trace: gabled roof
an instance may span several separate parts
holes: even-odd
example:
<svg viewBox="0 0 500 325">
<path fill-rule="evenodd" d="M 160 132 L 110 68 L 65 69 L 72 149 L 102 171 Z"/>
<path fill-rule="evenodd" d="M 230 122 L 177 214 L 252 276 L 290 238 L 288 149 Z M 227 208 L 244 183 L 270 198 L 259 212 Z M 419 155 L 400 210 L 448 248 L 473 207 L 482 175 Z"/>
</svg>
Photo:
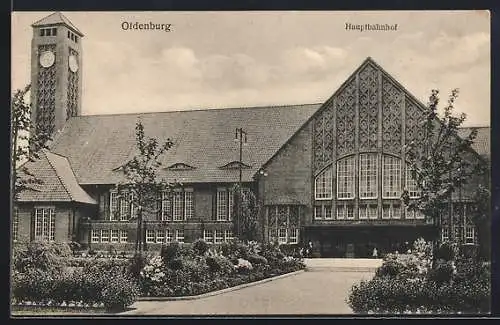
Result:
<svg viewBox="0 0 500 325">
<path fill-rule="evenodd" d="M 490 150 L 491 143 L 490 139 L 491 127 L 464 127 L 459 129 L 458 135 L 463 138 L 467 137 L 473 129 L 477 129 L 477 135 L 471 147 L 481 156 L 489 159 L 491 154 Z"/>
<path fill-rule="evenodd" d="M 41 155 L 40 159 L 33 162 L 27 162 L 26 166 L 41 182 L 41 184 L 33 185 L 31 189 L 20 192 L 18 201 L 23 202 L 29 201 L 44 202 L 77 202 L 91 204 L 97 204 L 97 202 L 86 193 L 79 185 L 74 175 L 70 165 L 66 158 L 48 151 L 44 150 Z"/>
<path fill-rule="evenodd" d="M 175 145 L 163 155 L 162 168 L 159 174 L 168 181 L 193 182 L 236 182 L 239 178 L 239 169 L 220 169 L 231 162 L 239 160 L 239 143 L 234 141 L 235 129 L 241 127 L 247 132 L 247 145 L 243 147 L 242 162 L 252 168 L 242 169 L 242 181 L 251 181 L 254 174 L 300 127 L 322 104 L 299 105 L 201 110 L 130 114 L 83 116 L 71 118 L 50 146 L 50 151 L 67 157 L 80 184 L 114 184 L 123 180 L 123 173 L 115 168 L 124 164 L 132 158 L 135 152 L 135 123 L 140 120 L 144 126 L 146 136 L 156 137 L 160 142 L 170 138 Z M 197 168 L 190 170 L 169 170 L 167 167 L 180 162 Z"/>
<path fill-rule="evenodd" d="M 70 20 L 63 15 L 63 14 L 59 12 L 55 12 L 39 20 L 32 24 L 32 27 L 36 27 L 52 25 L 65 24 L 75 32 L 81 36 L 84 36 L 82 32 L 78 30 L 78 28 L 72 24 Z"/>
</svg>

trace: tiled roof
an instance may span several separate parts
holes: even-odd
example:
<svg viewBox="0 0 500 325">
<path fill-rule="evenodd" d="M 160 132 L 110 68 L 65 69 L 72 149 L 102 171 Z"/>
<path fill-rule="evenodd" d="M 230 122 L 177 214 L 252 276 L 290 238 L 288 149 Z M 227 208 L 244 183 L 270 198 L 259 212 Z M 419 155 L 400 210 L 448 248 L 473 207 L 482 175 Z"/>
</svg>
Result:
<svg viewBox="0 0 500 325">
<path fill-rule="evenodd" d="M 32 24 L 33 27 L 40 26 L 46 26 L 51 25 L 64 24 L 66 25 L 82 36 L 83 36 L 83 33 L 76 28 L 71 22 L 68 18 L 65 17 L 62 13 L 58 12 L 55 12 L 45 17 Z"/>
<path fill-rule="evenodd" d="M 27 163 L 28 170 L 41 180 L 41 184 L 33 185 L 32 189 L 21 192 L 19 196 L 19 201 L 54 202 L 77 202 L 91 204 L 96 204 L 96 201 L 89 196 L 79 185 L 74 175 L 68 160 L 64 157 L 47 151 L 43 151 L 40 158 L 36 161 Z"/>
<path fill-rule="evenodd" d="M 140 120 L 144 126 L 146 135 L 164 141 L 169 137 L 176 144 L 163 156 L 161 176 L 170 181 L 176 180 L 182 182 L 234 182 L 239 180 L 239 170 L 219 168 L 231 162 L 239 160 L 239 143 L 234 141 L 236 128 L 242 127 L 247 133 L 247 145 L 243 147 L 243 156 L 242 161 L 251 167 L 242 170 L 242 181 L 251 181 L 253 176 L 258 170 L 309 118 L 322 104 L 200 110 L 134 114 L 82 116 L 71 118 L 52 144 L 50 150 L 68 158 L 79 184 L 113 184 L 122 180 L 122 173 L 118 168 L 133 157 L 135 148 L 135 123 Z M 167 167 L 177 163 L 183 163 L 195 168 L 191 170 L 168 170 Z"/>
<path fill-rule="evenodd" d="M 477 153 L 484 157 L 489 158 L 491 154 L 490 150 L 491 142 L 490 134 L 491 132 L 491 127 L 464 127 L 459 129 L 459 136 L 464 138 L 468 136 L 473 129 L 477 129 L 477 135 L 472 147 Z"/>
</svg>

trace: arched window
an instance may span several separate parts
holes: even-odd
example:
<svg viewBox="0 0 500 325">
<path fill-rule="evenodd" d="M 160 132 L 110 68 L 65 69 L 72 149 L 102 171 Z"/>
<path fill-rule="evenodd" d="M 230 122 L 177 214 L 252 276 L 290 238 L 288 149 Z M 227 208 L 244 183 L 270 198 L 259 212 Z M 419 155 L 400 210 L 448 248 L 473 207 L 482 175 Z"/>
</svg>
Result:
<svg viewBox="0 0 500 325">
<path fill-rule="evenodd" d="M 383 167 L 382 171 L 383 175 L 382 177 L 383 181 L 383 198 L 399 198 L 401 194 L 401 159 L 393 156 L 387 155 L 383 155 Z"/>
<path fill-rule="evenodd" d="M 360 159 L 359 172 L 359 193 L 361 199 L 366 199 L 377 198 L 378 193 L 377 188 L 377 173 L 378 165 L 377 154 L 373 154 L 360 154 L 359 159 Z"/>
<path fill-rule="evenodd" d="M 354 199 L 354 192 L 355 170 L 355 161 L 354 156 L 350 156 L 337 161 L 337 199 Z"/>
<path fill-rule="evenodd" d="M 315 182 L 315 200 L 325 200 L 332 199 L 332 166 L 330 166 L 324 170 L 316 177 Z"/>
<path fill-rule="evenodd" d="M 405 170 L 406 178 L 406 188 L 408 192 L 410 198 L 418 198 L 420 195 L 420 191 L 418 187 L 417 181 L 413 178 L 411 166 L 407 163 L 406 166 L 406 172 Z"/>
</svg>

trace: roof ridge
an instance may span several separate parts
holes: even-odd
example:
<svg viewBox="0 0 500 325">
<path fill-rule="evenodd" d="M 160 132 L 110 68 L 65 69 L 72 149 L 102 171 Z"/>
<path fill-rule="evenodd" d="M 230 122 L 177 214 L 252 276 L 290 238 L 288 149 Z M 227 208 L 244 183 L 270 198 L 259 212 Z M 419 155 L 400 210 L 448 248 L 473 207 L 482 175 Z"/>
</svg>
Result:
<svg viewBox="0 0 500 325">
<path fill-rule="evenodd" d="M 74 199 L 67 187 L 67 186 L 60 176 L 57 170 L 54 166 L 47 153 L 51 153 L 51 154 L 53 153 L 47 150 L 44 150 L 44 153 L 46 158 L 49 163 L 49 164 L 54 171 L 57 177 L 62 185 L 64 189 L 68 195 L 71 201 L 74 201 Z M 65 159 L 67 159 L 66 157 L 59 155 Z"/>
<path fill-rule="evenodd" d="M 83 117 L 100 116 L 106 116 L 129 115 L 135 115 L 156 114 L 171 113 L 188 112 L 211 111 L 233 110 L 246 109 L 268 109 L 277 108 L 296 107 L 300 107 L 318 105 L 322 105 L 324 102 L 320 102 L 316 103 L 296 104 L 271 105 L 264 106 L 249 106 L 231 107 L 209 108 L 189 109 L 185 109 L 166 111 L 139 112 L 127 113 L 98 114 L 92 114 L 76 116 L 71 118 Z"/>
</svg>

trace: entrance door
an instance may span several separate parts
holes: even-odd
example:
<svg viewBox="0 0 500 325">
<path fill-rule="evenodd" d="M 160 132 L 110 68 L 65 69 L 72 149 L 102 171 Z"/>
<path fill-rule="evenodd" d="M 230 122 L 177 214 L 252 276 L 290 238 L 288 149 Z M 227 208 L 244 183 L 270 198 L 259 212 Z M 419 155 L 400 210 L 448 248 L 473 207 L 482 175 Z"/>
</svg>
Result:
<svg viewBox="0 0 500 325">
<path fill-rule="evenodd" d="M 348 258 L 354 258 L 355 256 L 355 245 L 352 243 L 348 243 L 346 246 L 346 252 L 345 257 Z"/>
</svg>

